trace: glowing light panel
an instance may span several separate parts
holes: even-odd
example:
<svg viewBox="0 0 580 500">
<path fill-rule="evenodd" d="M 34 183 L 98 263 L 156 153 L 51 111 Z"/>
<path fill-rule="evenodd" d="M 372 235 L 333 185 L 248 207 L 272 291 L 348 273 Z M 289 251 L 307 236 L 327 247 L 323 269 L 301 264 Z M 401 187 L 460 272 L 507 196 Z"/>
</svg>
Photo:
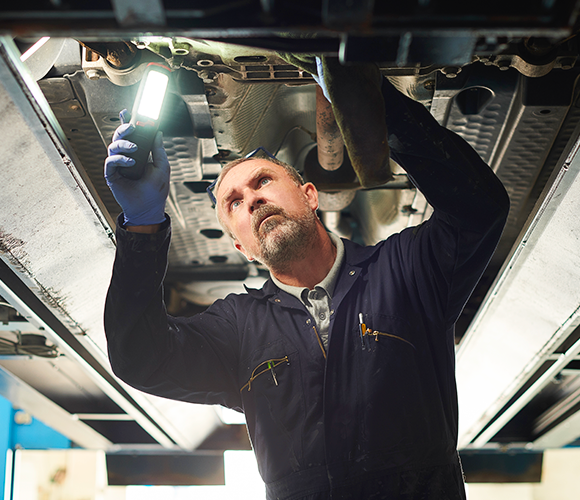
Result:
<svg viewBox="0 0 580 500">
<path fill-rule="evenodd" d="M 138 108 L 138 114 L 142 115 L 153 120 L 158 120 L 163 100 L 168 84 L 168 75 L 153 70 L 148 73 L 146 82 Z"/>
</svg>

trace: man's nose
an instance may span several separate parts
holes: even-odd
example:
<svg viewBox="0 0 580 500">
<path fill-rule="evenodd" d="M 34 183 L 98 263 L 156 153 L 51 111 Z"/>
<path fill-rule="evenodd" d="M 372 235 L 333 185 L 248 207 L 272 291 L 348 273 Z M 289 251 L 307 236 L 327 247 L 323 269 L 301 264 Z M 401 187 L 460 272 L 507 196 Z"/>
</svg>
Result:
<svg viewBox="0 0 580 500">
<path fill-rule="evenodd" d="M 255 194 L 251 196 L 251 197 L 248 201 L 248 205 L 251 213 L 252 213 L 261 206 L 267 203 L 266 202 L 261 196 Z"/>
</svg>

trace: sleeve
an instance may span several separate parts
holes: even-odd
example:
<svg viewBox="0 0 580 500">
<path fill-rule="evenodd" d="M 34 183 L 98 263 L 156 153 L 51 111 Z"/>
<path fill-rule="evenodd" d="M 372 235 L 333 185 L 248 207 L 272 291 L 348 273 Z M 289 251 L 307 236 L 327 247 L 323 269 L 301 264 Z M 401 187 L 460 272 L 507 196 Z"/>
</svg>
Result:
<svg viewBox="0 0 580 500">
<path fill-rule="evenodd" d="M 167 259 L 171 230 L 168 217 L 160 232 L 152 235 L 126 232 L 119 218 L 117 228 L 117 248 L 111 281 L 106 299 L 104 319 L 110 361 L 115 374 L 126 383 L 144 392 L 173 399 L 205 404 L 219 404 L 240 410 L 241 402 L 237 380 L 238 350 L 235 305 L 233 300 L 218 300 L 202 314 L 189 318 L 174 318 L 167 314 L 163 298 L 163 281 L 167 266 Z"/>
<path fill-rule="evenodd" d="M 383 85 L 389 141 L 392 156 L 407 172 L 413 183 L 420 189 L 434 209 L 432 217 L 420 226 L 406 230 L 400 235 L 400 251 L 406 266 L 405 274 L 412 277 L 417 297 L 426 313 L 434 320 L 445 322 L 449 327 L 457 320 L 466 302 L 486 267 L 497 245 L 509 211 L 509 198 L 501 182 L 470 145 L 456 134 L 439 125 L 425 107 L 401 94 L 385 79 Z"/>
</svg>

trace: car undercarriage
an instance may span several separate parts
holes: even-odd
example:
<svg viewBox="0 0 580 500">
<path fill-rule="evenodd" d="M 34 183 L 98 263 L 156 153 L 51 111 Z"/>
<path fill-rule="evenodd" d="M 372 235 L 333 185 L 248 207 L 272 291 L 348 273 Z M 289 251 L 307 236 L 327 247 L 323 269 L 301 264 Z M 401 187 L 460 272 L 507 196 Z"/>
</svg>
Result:
<svg viewBox="0 0 580 500">
<path fill-rule="evenodd" d="M 580 3 L 572 1 L 498 2 L 459 6 L 451 1 L 380 2 L 248 0 L 186 3 L 177 0 L 69 2 L 54 0 L 0 8 L 0 91 L 2 152 L 0 174 L 0 307 L 2 348 L 0 363 L 6 393 L 82 447 L 106 449 L 121 455 L 138 449 L 175 454 L 250 447 L 243 426 L 222 423 L 219 409 L 176 402 L 138 393 L 115 378 L 108 363 L 101 316 L 115 249 L 114 220 L 121 211 L 103 179 L 103 164 L 121 109 L 131 109 L 146 64 L 157 61 L 172 68 L 172 80 L 160 122 L 172 171 L 167 211 L 174 224 L 165 289 L 170 314 L 195 314 L 228 293 L 243 293 L 244 287 L 259 288 L 269 275 L 264 266 L 246 261 L 220 227 L 206 190 L 225 163 L 244 156 L 260 146 L 297 168 L 321 193 L 319 215 L 328 230 L 368 246 L 431 216 L 431 207 L 398 165 L 393 164 L 394 180 L 369 187 L 360 185 L 346 155 L 338 169 L 326 170 L 318 161 L 323 132 L 317 122 L 324 105 L 317 101 L 315 81 L 307 71 L 289 63 L 284 54 L 317 54 L 336 59 L 355 75 L 362 65 L 374 64 L 402 92 L 425 105 L 438 122 L 466 139 L 502 180 L 512 201 L 508 221 L 493 259 L 466 306 L 456 328 L 461 450 L 538 451 L 580 443 L 580 219 L 577 214 L 580 201 L 580 116 L 577 16 Z"/>
</svg>

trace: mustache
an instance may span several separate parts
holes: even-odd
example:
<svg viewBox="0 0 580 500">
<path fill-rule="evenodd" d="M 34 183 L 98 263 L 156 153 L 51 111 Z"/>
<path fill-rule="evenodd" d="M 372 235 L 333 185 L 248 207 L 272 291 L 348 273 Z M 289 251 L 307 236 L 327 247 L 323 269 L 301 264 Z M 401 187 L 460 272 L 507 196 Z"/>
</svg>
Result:
<svg viewBox="0 0 580 500">
<path fill-rule="evenodd" d="M 268 217 L 274 215 L 281 215 L 285 216 L 285 211 L 281 207 L 270 204 L 259 206 L 259 208 L 252 213 L 252 229 L 255 234 L 258 234 L 260 225 L 263 220 Z"/>
</svg>

